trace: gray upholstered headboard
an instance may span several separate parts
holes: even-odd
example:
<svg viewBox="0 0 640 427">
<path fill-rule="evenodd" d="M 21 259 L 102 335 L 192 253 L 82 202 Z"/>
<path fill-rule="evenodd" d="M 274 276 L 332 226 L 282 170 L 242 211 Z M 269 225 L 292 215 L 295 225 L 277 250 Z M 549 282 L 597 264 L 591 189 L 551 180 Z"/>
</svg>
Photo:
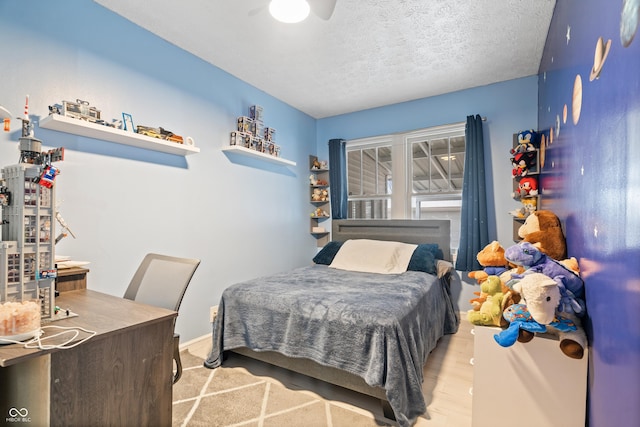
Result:
<svg viewBox="0 0 640 427">
<path fill-rule="evenodd" d="M 415 244 L 430 243 L 437 243 L 443 252 L 445 260 L 451 261 L 450 248 L 450 220 L 412 220 L 380 219 L 358 220 L 352 219 L 350 220 L 332 220 L 332 240 L 343 241 L 350 239 L 369 239 L 391 241 L 396 241 Z"/>
</svg>

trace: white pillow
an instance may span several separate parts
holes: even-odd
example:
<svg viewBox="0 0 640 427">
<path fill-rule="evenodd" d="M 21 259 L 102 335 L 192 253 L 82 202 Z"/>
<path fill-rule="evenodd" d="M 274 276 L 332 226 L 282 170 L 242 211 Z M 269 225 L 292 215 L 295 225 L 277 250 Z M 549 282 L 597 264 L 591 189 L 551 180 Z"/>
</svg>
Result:
<svg viewBox="0 0 640 427">
<path fill-rule="evenodd" d="M 344 270 L 385 274 L 399 274 L 406 271 L 412 255 L 418 245 L 395 242 L 364 239 L 352 239 L 344 242 L 329 267 Z"/>
</svg>

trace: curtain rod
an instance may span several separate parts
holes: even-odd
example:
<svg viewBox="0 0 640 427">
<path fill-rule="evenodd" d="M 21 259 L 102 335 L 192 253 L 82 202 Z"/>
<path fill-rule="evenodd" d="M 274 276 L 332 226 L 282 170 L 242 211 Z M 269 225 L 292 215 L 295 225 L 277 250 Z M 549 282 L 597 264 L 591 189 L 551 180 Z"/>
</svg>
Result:
<svg viewBox="0 0 640 427">
<path fill-rule="evenodd" d="M 453 123 L 446 125 L 437 125 L 440 126 L 446 126 L 459 125 L 466 124 L 466 120 L 464 121 Z M 487 120 L 487 118 L 485 117 L 481 117 L 481 120 L 484 122 L 488 121 Z M 438 126 L 433 126 L 436 127 Z"/>
<path fill-rule="evenodd" d="M 370 137 L 356 138 L 354 140 L 366 139 L 371 138 L 375 138 L 383 136 L 387 136 L 399 134 L 408 134 L 414 132 L 420 131 L 421 130 L 433 128 L 437 128 L 453 126 L 457 126 L 466 125 L 466 120 L 462 121 L 448 124 L 432 126 L 428 128 L 416 129 L 408 131 L 397 132 L 391 134 L 374 136 Z M 486 122 L 487 121 L 487 117 L 481 116 L 481 121 Z"/>
</svg>

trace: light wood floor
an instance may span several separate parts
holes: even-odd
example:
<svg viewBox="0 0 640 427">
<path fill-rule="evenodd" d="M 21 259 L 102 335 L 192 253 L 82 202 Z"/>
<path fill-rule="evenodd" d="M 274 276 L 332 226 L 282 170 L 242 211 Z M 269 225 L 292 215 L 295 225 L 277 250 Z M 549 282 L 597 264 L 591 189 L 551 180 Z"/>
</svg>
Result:
<svg viewBox="0 0 640 427">
<path fill-rule="evenodd" d="M 416 423 L 414 427 L 471 427 L 471 391 L 473 380 L 473 366 L 469 363 L 473 356 L 473 336 L 470 331 L 474 328 L 466 319 L 464 312 L 461 316 L 460 328 L 456 334 L 444 336 L 430 355 L 424 370 L 425 375 L 423 387 L 427 411 Z M 261 370 L 264 374 L 272 377 L 284 384 L 294 384 L 298 388 L 302 386 L 317 394 L 326 395 L 328 391 L 332 396 L 349 405 L 377 414 L 380 410 L 379 400 L 337 387 L 332 386 L 304 376 L 270 366 L 266 366 L 260 362 L 245 358 L 237 363 L 258 364 L 250 368 Z M 187 344 L 190 353 L 199 357 L 206 358 L 210 349 L 210 337 Z"/>
</svg>

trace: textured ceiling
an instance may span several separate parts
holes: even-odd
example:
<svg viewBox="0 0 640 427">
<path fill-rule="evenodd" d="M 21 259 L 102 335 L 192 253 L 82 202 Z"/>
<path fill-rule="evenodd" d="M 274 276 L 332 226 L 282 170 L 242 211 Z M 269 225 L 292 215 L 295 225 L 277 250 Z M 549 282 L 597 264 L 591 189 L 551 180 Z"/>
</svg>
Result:
<svg viewBox="0 0 640 427">
<path fill-rule="evenodd" d="M 332 18 L 327 22 L 313 15 L 299 24 L 281 24 L 272 19 L 267 10 L 268 0 L 148 0 L 141 2 L 126 0 L 93 0 L 151 32 L 315 118 L 321 118 L 465 89 L 537 74 L 540 61 L 556 0 L 338 0 Z"/>
</svg>

